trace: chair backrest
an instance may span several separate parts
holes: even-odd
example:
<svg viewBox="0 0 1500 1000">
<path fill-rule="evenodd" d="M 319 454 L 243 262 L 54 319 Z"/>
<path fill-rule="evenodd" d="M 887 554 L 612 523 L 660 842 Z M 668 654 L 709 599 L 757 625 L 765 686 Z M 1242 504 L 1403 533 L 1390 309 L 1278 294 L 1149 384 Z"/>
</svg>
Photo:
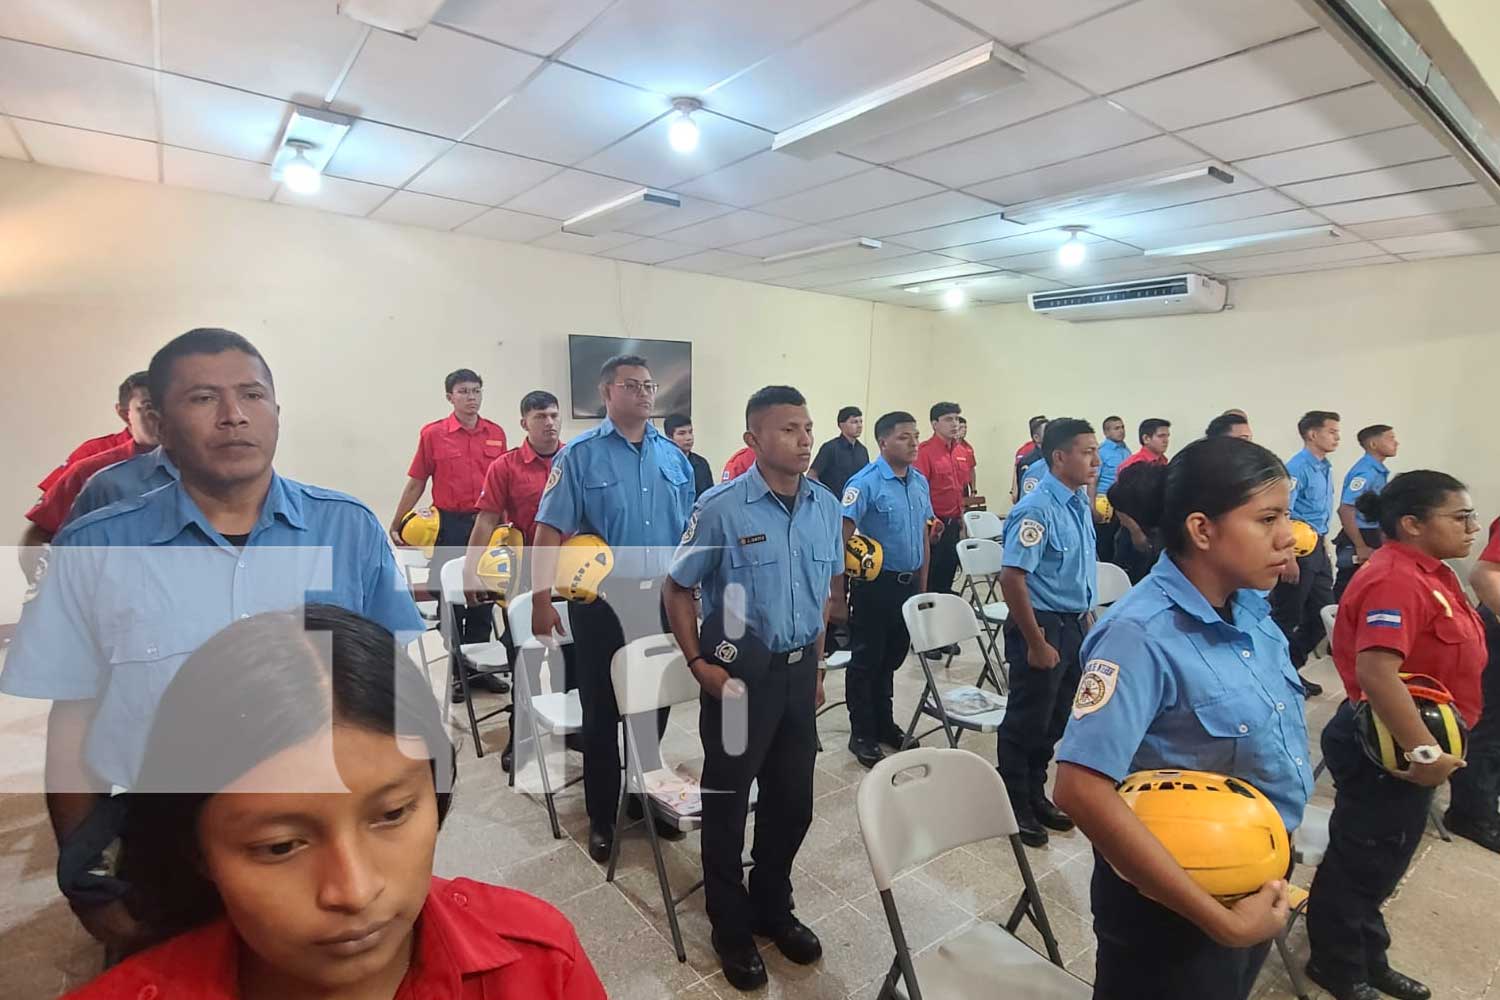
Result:
<svg viewBox="0 0 1500 1000">
<path fill-rule="evenodd" d="M 981 630 L 972 606 L 965 599 L 950 593 L 920 593 L 909 598 L 903 603 L 902 614 L 915 649 L 919 653 L 937 649 L 977 637 Z"/>
<path fill-rule="evenodd" d="M 999 574 L 1003 568 L 1003 547 L 999 542 L 991 538 L 982 537 L 961 539 L 957 544 L 957 552 L 960 565 L 964 573 L 971 577 L 990 576 Z"/>
<path fill-rule="evenodd" d="M 1328 640 L 1328 645 L 1330 656 L 1333 651 L 1333 636 L 1337 618 L 1338 604 L 1323 606 L 1320 611 L 1321 619 L 1325 629 Z"/>
<path fill-rule="evenodd" d="M 695 700 L 699 697 L 700 687 L 690 671 L 674 637 L 669 634 L 647 635 L 629 642 L 614 654 L 611 665 L 611 677 L 619 713 L 623 717 Z"/>
<path fill-rule="evenodd" d="M 419 549 L 391 545 L 390 547 L 399 566 L 406 570 L 426 568 L 430 563 L 430 558 Z"/>
<path fill-rule="evenodd" d="M 465 605 L 466 601 L 464 590 L 464 559 L 451 559 L 440 568 L 440 587 L 443 600 L 449 604 Z"/>
<path fill-rule="evenodd" d="M 533 591 L 526 591 L 509 600 L 506 616 L 509 620 L 509 629 L 513 644 L 518 648 L 535 642 L 531 621 L 531 613 L 533 600 Z M 563 636 L 554 638 L 558 645 L 566 645 L 573 642 L 567 602 L 554 599 L 553 604 L 559 615 L 563 629 Z"/>
<path fill-rule="evenodd" d="M 955 847 L 1017 833 L 1018 828 L 1003 781 L 991 762 L 968 750 L 920 747 L 884 758 L 861 782 L 856 797 L 857 817 L 878 891 L 887 891 L 899 871 L 921 864 Z"/>
<path fill-rule="evenodd" d="M 975 510 L 964 512 L 963 521 L 967 535 L 971 539 L 1000 539 L 1003 534 L 1003 523 L 1000 517 L 993 512 Z"/>
<path fill-rule="evenodd" d="M 1097 565 L 1098 572 L 1096 605 L 1101 606 L 1111 605 L 1125 596 L 1132 587 L 1128 574 L 1124 569 L 1114 563 L 1100 562 Z"/>
</svg>

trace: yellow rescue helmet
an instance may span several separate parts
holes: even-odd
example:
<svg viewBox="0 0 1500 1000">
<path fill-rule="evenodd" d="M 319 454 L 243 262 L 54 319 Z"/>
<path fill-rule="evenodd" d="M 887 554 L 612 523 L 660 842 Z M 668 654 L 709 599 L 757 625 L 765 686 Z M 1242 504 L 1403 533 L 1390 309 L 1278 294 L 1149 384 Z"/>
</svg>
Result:
<svg viewBox="0 0 1500 1000">
<path fill-rule="evenodd" d="M 1288 832 L 1277 810 L 1265 795 L 1242 779 L 1208 772 L 1185 770 L 1152 770 L 1128 775 L 1118 790 L 1129 807 L 1200 887 L 1217 898 L 1230 899 L 1259 891 L 1262 886 L 1287 874 L 1291 858 Z"/>
<path fill-rule="evenodd" d="M 440 522 L 439 512 L 434 508 L 424 508 L 420 510 L 413 510 L 404 515 L 400 523 L 399 533 L 402 540 L 406 545 L 422 550 L 427 557 L 431 557 L 438 537 Z"/>
<path fill-rule="evenodd" d="M 883 563 L 883 551 L 879 542 L 864 535 L 852 534 L 845 544 L 845 561 L 846 573 L 853 578 L 866 581 L 874 580 L 879 576 Z"/>
<path fill-rule="evenodd" d="M 512 588 L 519 570 L 524 543 L 524 538 L 519 530 L 510 525 L 501 525 L 494 530 L 484 552 L 479 557 L 476 568 L 476 575 L 488 591 L 504 598 Z"/>
<path fill-rule="evenodd" d="M 1114 511 L 1111 503 L 1106 494 L 1101 493 L 1095 496 L 1094 504 L 1094 508 L 1099 517 L 1105 522 L 1112 520 Z"/>
<path fill-rule="evenodd" d="M 612 550 L 600 536 L 591 534 L 572 536 L 559 547 L 555 586 L 559 595 L 566 599 L 590 603 L 596 599 L 602 584 L 612 570 L 614 561 Z"/>
<path fill-rule="evenodd" d="M 1299 557 L 1310 555 L 1316 548 L 1318 543 L 1318 534 L 1312 526 L 1303 521 L 1293 520 L 1292 525 L 1294 544 L 1294 553 Z"/>
</svg>

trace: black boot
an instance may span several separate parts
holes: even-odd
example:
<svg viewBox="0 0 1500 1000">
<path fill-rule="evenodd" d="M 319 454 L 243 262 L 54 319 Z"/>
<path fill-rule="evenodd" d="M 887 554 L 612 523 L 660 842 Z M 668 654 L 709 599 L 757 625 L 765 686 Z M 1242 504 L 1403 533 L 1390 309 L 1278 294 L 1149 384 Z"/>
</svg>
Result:
<svg viewBox="0 0 1500 1000">
<path fill-rule="evenodd" d="M 1012 805 L 1018 826 L 1018 830 L 1021 841 L 1027 846 L 1039 848 L 1047 845 L 1049 838 L 1047 831 L 1041 824 L 1030 803 L 1023 803 L 1013 800 Z"/>
<path fill-rule="evenodd" d="M 1074 829 L 1075 824 L 1070 817 L 1042 794 L 1031 803 L 1033 812 L 1042 826 L 1048 829 L 1060 832 L 1068 832 Z"/>
<path fill-rule="evenodd" d="M 767 972 L 753 941 L 731 943 L 722 941 L 716 931 L 711 934 L 711 942 L 719 958 L 726 980 L 737 990 L 744 992 L 755 990 L 767 983 Z"/>
</svg>

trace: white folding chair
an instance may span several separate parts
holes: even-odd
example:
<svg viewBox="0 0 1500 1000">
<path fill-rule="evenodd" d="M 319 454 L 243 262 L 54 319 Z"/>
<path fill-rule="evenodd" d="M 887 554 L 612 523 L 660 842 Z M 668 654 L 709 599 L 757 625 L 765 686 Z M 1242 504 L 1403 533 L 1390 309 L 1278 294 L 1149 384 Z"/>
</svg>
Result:
<svg viewBox="0 0 1500 1000">
<path fill-rule="evenodd" d="M 1315 805 L 1308 805 L 1305 809 L 1302 823 L 1294 833 L 1292 845 L 1294 858 L 1298 864 L 1315 867 L 1321 862 L 1329 845 L 1331 810 Z M 1290 909 L 1286 924 L 1275 939 L 1277 950 L 1286 968 L 1296 996 L 1301 1000 L 1309 1000 L 1309 991 L 1301 972 L 1300 963 L 1294 962 L 1290 951 L 1289 938 L 1297 920 L 1305 917 L 1310 897 L 1306 890 L 1297 886 L 1289 886 Z"/>
<path fill-rule="evenodd" d="M 463 559 L 453 559 L 444 564 L 440 571 L 442 606 L 441 626 L 449 651 L 449 686 L 458 685 L 467 713 L 476 757 L 484 757 L 484 750 L 479 732 L 479 724 L 511 710 L 512 705 L 503 705 L 481 716 L 476 715 L 469 681 L 470 673 L 478 675 L 495 675 L 511 673 L 505 644 L 498 639 L 505 631 L 504 615 L 494 614 L 496 639 L 478 643 L 462 643 L 458 621 L 460 613 L 468 606 L 463 584 L 464 564 Z"/>
<path fill-rule="evenodd" d="M 828 656 L 824 664 L 825 670 L 828 674 L 847 670 L 852 656 L 850 650 L 838 650 Z M 845 704 L 845 699 L 839 699 L 835 701 L 825 701 L 824 705 L 815 712 L 815 718 L 819 717 L 833 708 Z M 819 753 L 823 749 L 820 738 L 815 735 L 816 747 Z"/>
<path fill-rule="evenodd" d="M 441 628 L 439 604 L 438 600 L 415 600 L 418 585 L 428 586 L 430 576 L 430 558 L 420 550 L 392 545 L 391 549 L 408 589 L 412 591 L 415 606 L 429 633 Z M 423 637 L 419 637 L 417 641 L 420 652 L 422 667 L 430 682 L 430 667 L 435 658 L 429 657 Z M 420 572 L 422 578 L 419 582 L 416 575 Z"/>
<path fill-rule="evenodd" d="M 547 691 L 541 672 L 547 669 L 552 688 L 561 688 L 562 666 L 561 647 L 573 643 L 566 602 L 554 600 L 553 605 L 561 617 L 564 633 L 547 644 L 535 638 L 531 628 L 533 592 L 527 591 L 510 599 L 508 611 L 511 635 L 517 658 L 513 673 L 512 722 L 515 748 L 509 783 L 514 788 L 517 774 L 523 771 L 527 747 L 536 759 L 540 785 L 555 840 L 563 837 L 555 810 L 554 795 L 583 779 L 581 773 L 566 781 L 555 791 L 552 785 L 548 762 L 548 747 L 542 736 L 563 739 L 582 730 L 581 702 L 577 689 Z M 528 793 L 536 789 L 522 787 Z"/>
<path fill-rule="evenodd" d="M 968 716 L 949 715 L 928 663 L 921 653 L 972 639 L 979 643 L 982 651 L 981 628 L 971 606 L 962 598 L 953 594 L 922 593 L 912 596 L 903 603 L 902 612 L 917 660 L 924 673 L 925 687 L 905 734 L 907 744 L 942 728 L 950 747 L 956 747 L 962 731 L 966 730 L 994 734 L 1004 716 L 1004 707 Z M 938 720 L 938 724 L 919 736 L 915 732 L 920 716 L 925 713 Z M 997 686 L 999 680 L 990 675 Z"/>
<path fill-rule="evenodd" d="M 1132 585 L 1125 570 L 1116 564 L 1107 562 L 1097 562 L 1097 584 L 1096 607 L 1102 608 L 1110 606 L 1125 596 L 1131 590 Z"/>
<path fill-rule="evenodd" d="M 985 539 L 1000 540 L 1003 536 L 1003 518 L 993 512 L 985 510 L 974 510 L 963 513 L 963 522 L 966 536 L 971 539 Z"/>
<path fill-rule="evenodd" d="M 967 750 L 921 748 L 888 757 L 876 765 L 858 787 L 856 804 L 859 826 L 897 954 L 878 994 L 879 1000 L 901 997 L 917 1000 L 965 1000 L 976 997 L 1011 997 L 1038 1000 L 1088 1000 L 1093 988 L 1066 971 L 1028 860 L 1018 836 L 1018 828 L 1004 784 L 991 763 Z M 891 887 L 898 872 L 924 863 L 954 848 L 999 837 L 1009 838 L 1025 890 L 1005 925 L 983 922 L 913 959 Z M 1023 917 L 1029 919 L 1041 936 L 1048 955 L 1042 957 L 1014 935 Z"/>
<path fill-rule="evenodd" d="M 958 541 L 957 552 L 960 565 L 973 586 L 970 592 L 970 603 L 984 630 L 984 638 L 981 642 L 981 651 L 985 654 L 986 671 L 991 667 L 991 654 L 994 664 L 1000 667 L 993 672 L 997 682 L 996 690 L 1004 695 L 1006 688 L 1001 681 L 1008 679 L 1004 672 L 1004 655 L 1001 637 L 1003 627 L 1008 618 L 1008 607 L 999 597 L 999 582 L 1003 567 L 1003 548 L 998 541 L 987 538 L 967 538 Z"/>
<path fill-rule="evenodd" d="M 1325 629 L 1329 657 L 1333 655 L 1333 636 L 1337 618 L 1338 604 L 1324 605 L 1320 610 L 1320 617 Z"/>
</svg>

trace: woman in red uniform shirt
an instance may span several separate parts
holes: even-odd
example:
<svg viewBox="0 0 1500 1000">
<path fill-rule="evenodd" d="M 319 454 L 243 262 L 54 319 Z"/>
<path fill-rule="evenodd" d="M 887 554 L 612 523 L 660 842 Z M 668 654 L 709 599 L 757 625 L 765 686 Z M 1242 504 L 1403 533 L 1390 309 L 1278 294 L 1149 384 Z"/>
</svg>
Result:
<svg viewBox="0 0 1500 1000">
<path fill-rule="evenodd" d="M 490 997 L 601 999 L 606 995 L 569 922 L 551 906 L 527 894 L 464 879 L 433 878 L 434 841 L 450 801 L 455 756 L 431 692 L 388 631 L 348 611 L 312 605 L 304 612 L 270 613 L 236 623 L 205 644 L 182 667 L 161 701 L 125 827 L 122 875 L 132 888 L 126 903 L 144 928 L 142 943 L 163 942 L 136 954 L 72 995 L 83 999 L 299 1000 L 336 995 L 384 1000 L 479 1000 Z"/>
<path fill-rule="evenodd" d="M 1337 787 L 1328 849 L 1312 883 L 1307 922 L 1311 951 L 1307 974 L 1338 1000 L 1373 1000 L 1381 993 L 1403 1000 L 1427 1000 L 1429 988 L 1392 969 L 1386 956 L 1391 940 L 1379 909 L 1404 875 L 1424 831 L 1435 790 L 1464 762 L 1437 749 L 1399 672 L 1431 675 L 1452 693 L 1455 706 L 1472 727 L 1481 711 L 1480 675 L 1487 657 L 1483 629 L 1455 573 L 1441 561 L 1468 556 L 1480 527 L 1465 485 L 1443 472 L 1415 471 L 1395 476 L 1379 494 L 1368 492 L 1356 503 L 1361 515 L 1378 522 L 1387 541 L 1352 580 L 1341 601 L 1332 641 L 1333 657 L 1349 697 L 1322 732 L 1322 750 Z M 1386 772 L 1363 754 L 1354 722 L 1354 704 L 1366 698 L 1411 762 L 1400 774 Z"/>
</svg>

